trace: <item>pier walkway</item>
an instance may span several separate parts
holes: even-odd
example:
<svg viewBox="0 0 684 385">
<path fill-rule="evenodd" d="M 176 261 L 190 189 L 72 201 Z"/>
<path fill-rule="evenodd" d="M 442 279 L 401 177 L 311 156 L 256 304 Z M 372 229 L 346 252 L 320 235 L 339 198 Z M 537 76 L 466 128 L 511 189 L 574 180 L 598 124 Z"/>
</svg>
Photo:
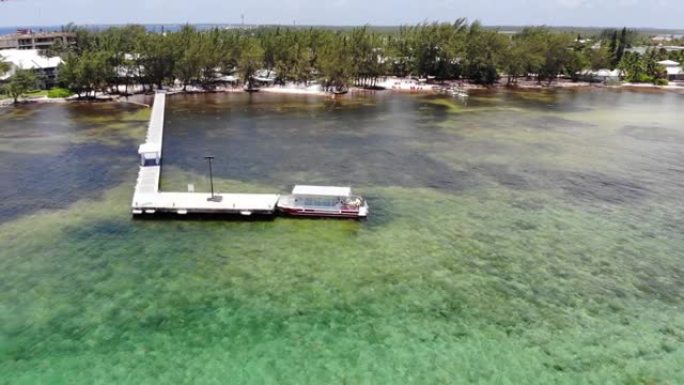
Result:
<svg viewBox="0 0 684 385">
<path fill-rule="evenodd" d="M 280 196 L 276 194 L 214 194 L 213 200 L 210 193 L 192 192 L 163 192 L 158 189 L 161 175 L 164 123 L 164 116 L 166 100 L 166 93 L 158 92 L 155 97 L 145 143 L 140 146 L 138 152 L 140 156 L 140 167 L 132 202 L 132 214 L 137 215 L 150 215 L 160 213 L 170 213 L 182 215 L 193 214 L 238 214 L 242 215 L 263 214 L 274 214 Z"/>
</svg>

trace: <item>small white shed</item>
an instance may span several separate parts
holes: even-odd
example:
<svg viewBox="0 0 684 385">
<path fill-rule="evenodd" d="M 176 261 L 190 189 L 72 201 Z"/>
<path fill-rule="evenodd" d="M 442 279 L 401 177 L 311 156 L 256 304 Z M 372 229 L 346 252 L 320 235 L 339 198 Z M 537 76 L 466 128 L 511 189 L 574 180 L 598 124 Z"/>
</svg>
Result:
<svg viewBox="0 0 684 385">
<path fill-rule="evenodd" d="M 139 146 L 138 152 L 140 157 L 141 166 L 160 166 L 161 160 L 161 145 L 154 143 L 144 143 Z"/>
</svg>

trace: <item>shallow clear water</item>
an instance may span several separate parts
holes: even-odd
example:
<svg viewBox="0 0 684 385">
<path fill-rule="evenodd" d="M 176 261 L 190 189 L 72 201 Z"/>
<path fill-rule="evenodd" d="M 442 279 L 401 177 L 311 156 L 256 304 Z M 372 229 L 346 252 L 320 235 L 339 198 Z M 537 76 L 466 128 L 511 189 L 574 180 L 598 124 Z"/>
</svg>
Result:
<svg viewBox="0 0 684 385">
<path fill-rule="evenodd" d="M 337 100 L 256 94 L 173 96 L 168 98 L 162 188 L 168 190 L 209 190 L 204 155 L 214 155 L 218 191 L 285 192 L 295 183 L 348 184 L 370 199 L 371 217 L 366 221 L 276 219 L 263 221 L 132 221 L 128 211 L 137 168 L 136 147 L 143 137 L 149 110 L 121 105 L 52 105 L 0 110 L 0 375 L 0 384 L 163 383 L 376 383 L 627 384 L 684 382 L 684 210 L 680 204 L 684 186 L 684 94 L 596 91 L 480 93 L 464 104 L 449 98 L 380 94 Z"/>
</svg>

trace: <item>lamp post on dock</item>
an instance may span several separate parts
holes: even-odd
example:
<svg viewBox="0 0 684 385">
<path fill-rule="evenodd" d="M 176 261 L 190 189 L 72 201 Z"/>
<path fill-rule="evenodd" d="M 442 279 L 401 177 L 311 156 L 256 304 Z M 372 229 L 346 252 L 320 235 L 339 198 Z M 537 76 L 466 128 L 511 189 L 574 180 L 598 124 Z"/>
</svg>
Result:
<svg viewBox="0 0 684 385">
<path fill-rule="evenodd" d="M 211 192 L 211 196 L 206 201 L 221 202 L 222 198 L 221 196 L 215 195 L 214 196 L 213 175 L 212 166 L 212 162 L 214 158 L 213 156 L 206 156 L 203 158 L 207 159 L 209 168 L 210 184 Z"/>
</svg>

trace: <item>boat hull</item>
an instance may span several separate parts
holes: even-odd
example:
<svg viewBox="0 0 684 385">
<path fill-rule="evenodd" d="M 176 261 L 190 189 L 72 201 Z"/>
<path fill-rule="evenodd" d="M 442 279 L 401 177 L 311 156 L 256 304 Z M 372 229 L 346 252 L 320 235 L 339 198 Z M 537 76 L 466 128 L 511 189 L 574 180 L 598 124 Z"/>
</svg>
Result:
<svg viewBox="0 0 684 385">
<path fill-rule="evenodd" d="M 312 209 L 298 208 L 293 208 L 279 207 L 279 212 L 284 215 L 289 216 L 314 217 L 344 218 L 364 218 L 367 216 L 362 214 L 358 211 L 329 211 Z"/>
<path fill-rule="evenodd" d="M 292 195 L 281 195 L 277 205 L 278 212 L 283 215 L 288 216 L 313 217 L 346 218 L 362 218 L 367 217 L 369 211 L 367 203 L 360 197 L 351 195 L 348 188 L 343 188 L 327 186 L 295 186 Z M 298 191 L 307 190 L 309 194 L 297 194 Z"/>
</svg>

